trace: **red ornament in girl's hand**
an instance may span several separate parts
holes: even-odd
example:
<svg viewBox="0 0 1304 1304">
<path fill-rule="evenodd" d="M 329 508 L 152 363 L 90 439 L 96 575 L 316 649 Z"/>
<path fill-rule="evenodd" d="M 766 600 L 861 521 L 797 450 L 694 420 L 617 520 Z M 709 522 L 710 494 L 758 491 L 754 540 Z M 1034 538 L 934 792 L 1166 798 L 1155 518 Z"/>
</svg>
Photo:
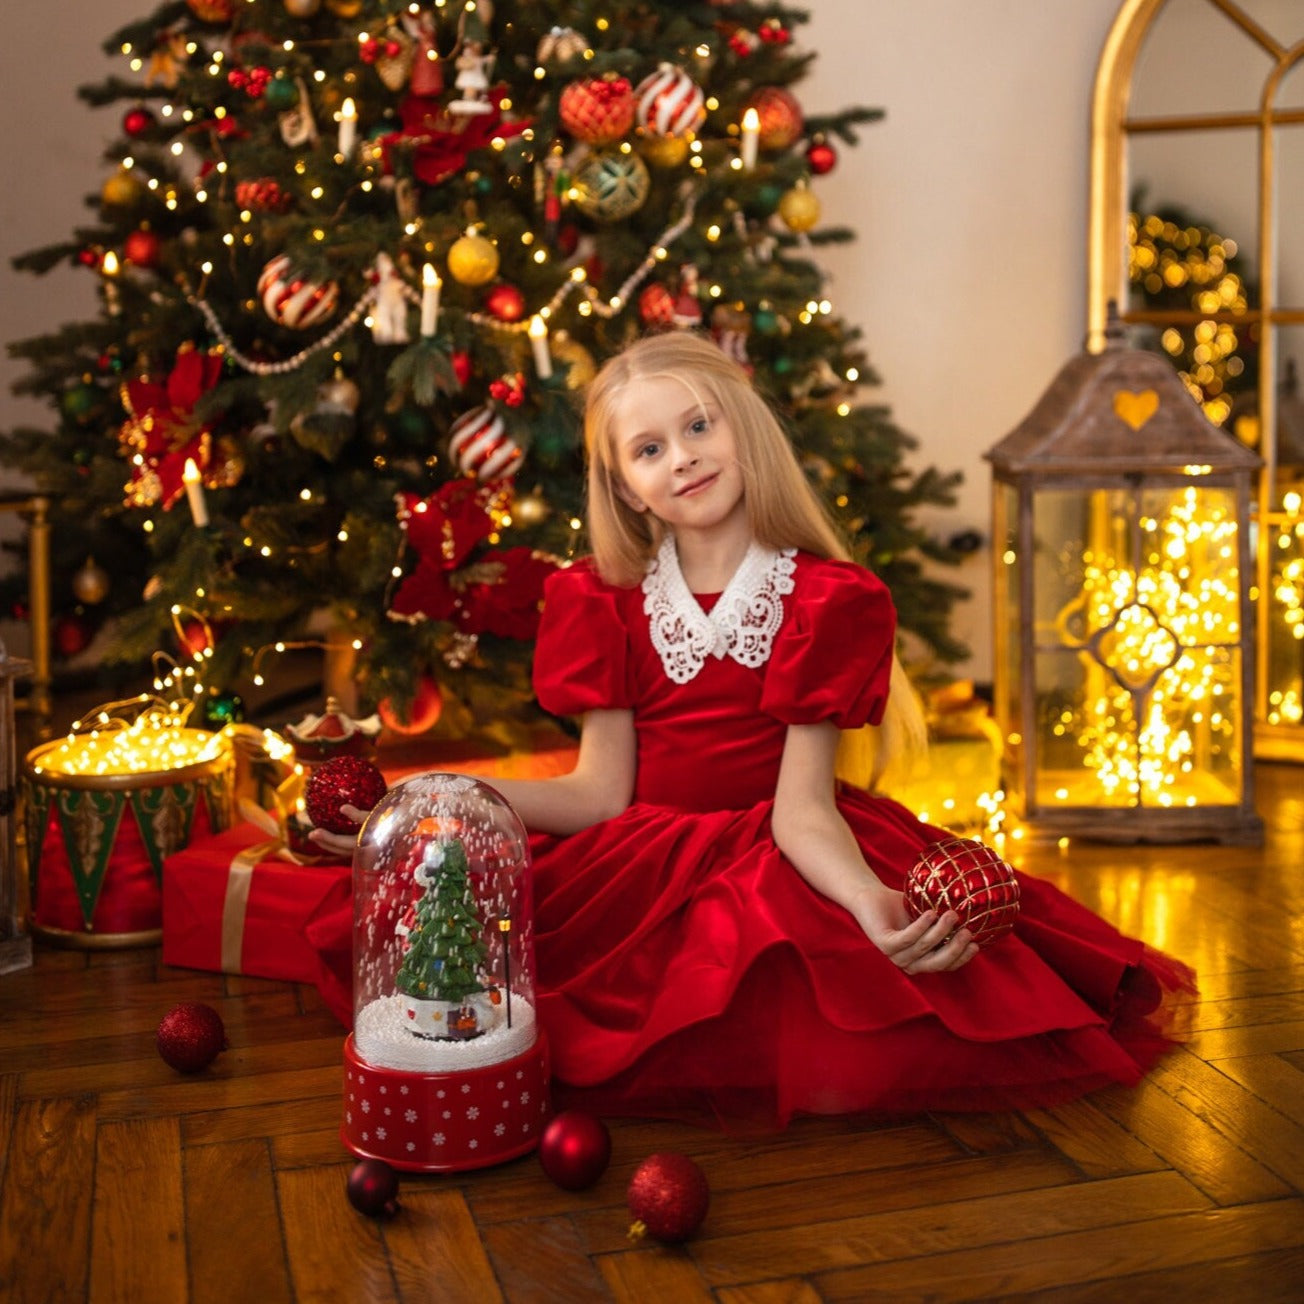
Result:
<svg viewBox="0 0 1304 1304">
<path fill-rule="evenodd" d="M 356 1164 L 350 1173 L 347 1184 L 347 1196 L 351 1205 L 360 1212 L 370 1217 L 391 1216 L 398 1210 L 397 1196 L 399 1187 L 397 1175 L 390 1165 L 379 1159 L 365 1159 Z"/>
<path fill-rule="evenodd" d="M 546 1126 L 540 1139 L 539 1156 L 542 1169 L 557 1185 L 567 1190 L 579 1190 L 591 1186 L 606 1171 L 611 1151 L 610 1133 L 602 1121 L 582 1110 L 567 1110 L 556 1115 Z"/>
<path fill-rule="evenodd" d="M 204 1003 L 182 1003 L 175 1006 L 164 1016 L 157 1028 L 156 1043 L 160 1056 L 169 1066 L 181 1073 L 196 1073 L 207 1067 L 227 1046 L 223 1022 L 217 1011 Z"/>
<path fill-rule="evenodd" d="M 950 838 L 926 847 L 907 875 L 904 894 L 907 911 L 914 919 L 929 910 L 953 910 L 981 948 L 990 946 L 1011 930 L 1019 912 L 1019 885 L 1013 869 L 988 847 L 972 839 Z"/>
<path fill-rule="evenodd" d="M 313 826 L 340 834 L 352 834 L 358 832 L 360 825 L 341 812 L 341 806 L 348 805 L 369 811 L 385 794 L 388 788 L 384 776 L 374 764 L 360 757 L 340 756 L 319 765 L 309 775 L 304 792 L 305 808 Z"/>
<path fill-rule="evenodd" d="M 708 1182 L 701 1168 L 687 1156 L 673 1152 L 654 1154 L 643 1161 L 634 1172 L 627 1193 L 627 1204 L 634 1221 L 630 1229 L 630 1238 L 636 1240 L 647 1234 L 662 1242 L 674 1243 L 686 1240 L 694 1234 L 706 1216 L 710 1195 Z"/>
</svg>

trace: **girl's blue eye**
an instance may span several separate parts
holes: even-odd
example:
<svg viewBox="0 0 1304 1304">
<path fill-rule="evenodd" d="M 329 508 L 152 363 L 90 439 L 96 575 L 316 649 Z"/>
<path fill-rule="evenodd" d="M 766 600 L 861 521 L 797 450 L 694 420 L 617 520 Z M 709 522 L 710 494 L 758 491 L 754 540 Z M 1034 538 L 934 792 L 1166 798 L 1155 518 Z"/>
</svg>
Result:
<svg viewBox="0 0 1304 1304">
<path fill-rule="evenodd" d="M 691 433 L 700 434 L 709 429 L 710 423 L 706 417 L 699 417 L 691 423 L 689 429 Z"/>
</svg>

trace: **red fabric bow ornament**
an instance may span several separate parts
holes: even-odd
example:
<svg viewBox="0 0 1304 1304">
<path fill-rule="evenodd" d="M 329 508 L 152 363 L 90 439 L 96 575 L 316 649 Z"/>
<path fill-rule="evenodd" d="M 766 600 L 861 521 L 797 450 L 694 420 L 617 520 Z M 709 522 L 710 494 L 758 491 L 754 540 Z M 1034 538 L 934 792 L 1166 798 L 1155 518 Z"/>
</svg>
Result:
<svg viewBox="0 0 1304 1304">
<path fill-rule="evenodd" d="M 119 431 L 120 446 L 132 461 L 132 478 L 125 489 L 127 506 L 151 506 L 159 503 L 166 511 L 184 492 L 183 473 L 187 459 L 193 459 L 200 472 L 208 470 L 211 460 L 211 424 L 199 420 L 192 411 L 200 398 L 217 384 L 224 360 L 220 351 L 200 352 L 190 343 L 179 348 L 172 369 L 163 384 L 142 376 L 125 382 L 122 390 L 128 417 Z"/>
<path fill-rule="evenodd" d="M 560 565 L 555 559 L 525 547 L 492 551 L 471 562 L 470 553 L 495 530 L 492 508 L 503 499 L 502 486 L 488 487 L 468 478 L 448 482 L 426 500 L 407 493 L 396 495 L 399 522 L 419 559 L 413 572 L 401 582 L 388 610 L 390 619 L 407 621 L 442 620 L 456 624 L 462 632 L 475 636 L 485 633 L 526 640 L 536 636 L 544 581 Z"/>
<path fill-rule="evenodd" d="M 419 182 L 435 186 L 463 169 L 471 152 L 487 147 L 494 137 L 509 138 L 519 134 L 531 125 L 530 120 L 503 121 L 500 106 L 508 88 L 499 85 L 488 93 L 492 111 L 469 118 L 451 116 L 437 97 L 408 95 L 398 107 L 402 128 L 379 138 L 384 169 L 387 174 L 395 173 L 395 149 L 411 147 L 412 174 Z"/>
</svg>

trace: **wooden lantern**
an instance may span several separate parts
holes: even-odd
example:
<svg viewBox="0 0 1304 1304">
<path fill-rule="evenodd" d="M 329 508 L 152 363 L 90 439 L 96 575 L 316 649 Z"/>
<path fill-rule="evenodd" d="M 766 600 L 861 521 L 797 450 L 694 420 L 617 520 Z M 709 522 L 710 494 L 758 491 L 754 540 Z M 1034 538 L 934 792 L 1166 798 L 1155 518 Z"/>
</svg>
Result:
<svg viewBox="0 0 1304 1304">
<path fill-rule="evenodd" d="M 1257 455 L 1206 419 L 1165 357 L 1126 347 L 1115 319 L 1102 352 L 1086 352 L 1068 361 L 1027 418 L 986 454 L 993 468 L 995 660 L 995 714 L 1004 734 L 1007 798 L 1033 837 L 1082 836 L 1116 842 L 1261 842 L 1263 826 L 1253 807 L 1252 730 L 1255 662 L 1250 588 L 1254 571 L 1249 533 L 1251 479 L 1260 464 Z"/>
</svg>

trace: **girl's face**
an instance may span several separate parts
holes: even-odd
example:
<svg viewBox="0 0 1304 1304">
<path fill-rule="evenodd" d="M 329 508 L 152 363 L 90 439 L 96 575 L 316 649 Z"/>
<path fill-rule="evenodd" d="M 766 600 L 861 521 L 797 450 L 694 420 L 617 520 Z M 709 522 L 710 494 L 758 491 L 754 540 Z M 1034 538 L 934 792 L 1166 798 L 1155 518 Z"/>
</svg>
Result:
<svg viewBox="0 0 1304 1304">
<path fill-rule="evenodd" d="M 744 485 L 737 457 L 735 434 L 723 412 L 711 397 L 699 397 L 687 384 L 673 377 L 654 376 L 634 378 L 625 388 L 616 404 L 609 434 L 621 496 L 634 510 L 650 512 L 673 531 L 709 531 L 745 520 L 743 508 Z"/>
</svg>

